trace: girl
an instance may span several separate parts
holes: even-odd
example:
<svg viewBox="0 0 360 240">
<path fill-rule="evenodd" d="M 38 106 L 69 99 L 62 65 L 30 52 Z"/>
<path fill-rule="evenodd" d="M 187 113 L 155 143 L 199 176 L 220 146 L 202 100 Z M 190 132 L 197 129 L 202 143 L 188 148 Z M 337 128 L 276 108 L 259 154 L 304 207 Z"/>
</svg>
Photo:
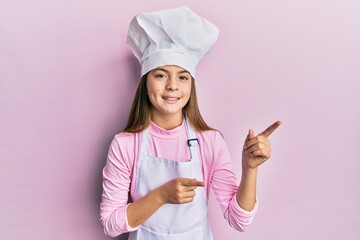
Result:
<svg viewBox="0 0 360 240">
<path fill-rule="evenodd" d="M 216 41 L 218 34 L 217 27 L 185 7 L 154 12 L 137 14 L 129 25 L 128 42 L 141 65 L 141 79 L 133 103 L 127 124 L 124 130 L 115 136 L 110 147 L 106 164 L 103 170 L 103 190 L 101 206 L 101 218 L 106 234 L 114 236 L 130 231 L 129 240 L 155 239 L 209 240 L 213 239 L 208 219 L 207 203 L 210 187 L 213 189 L 225 218 L 233 228 L 242 231 L 251 223 L 257 208 L 256 189 L 257 167 L 270 158 L 270 143 L 268 137 L 282 122 L 276 122 L 257 136 L 250 129 L 243 146 L 242 167 L 242 175 L 240 186 L 232 169 L 228 150 L 220 133 L 207 125 L 201 116 L 198 106 L 195 87 L 195 68 L 200 59 L 207 54 Z"/>
</svg>

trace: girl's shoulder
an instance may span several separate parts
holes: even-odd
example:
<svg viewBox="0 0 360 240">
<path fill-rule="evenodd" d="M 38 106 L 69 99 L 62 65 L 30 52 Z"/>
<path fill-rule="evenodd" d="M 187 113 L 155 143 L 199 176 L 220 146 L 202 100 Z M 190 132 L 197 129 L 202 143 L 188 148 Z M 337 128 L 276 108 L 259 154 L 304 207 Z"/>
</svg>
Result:
<svg viewBox="0 0 360 240">
<path fill-rule="evenodd" d="M 199 145 L 200 151 L 206 162 L 211 165 L 218 161 L 222 157 L 224 152 L 227 152 L 227 146 L 222 135 L 220 131 L 216 130 L 207 130 L 205 131 L 201 131 L 197 132 L 197 136 L 199 141 Z"/>
<path fill-rule="evenodd" d="M 137 159 L 139 149 L 140 141 L 140 133 L 138 133 L 120 132 L 114 136 L 109 150 L 109 154 L 114 155 L 116 160 L 117 159 L 120 163 L 120 164 L 124 164 L 128 169 L 132 169 L 135 159 Z"/>
<path fill-rule="evenodd" d="M 214 145 L 224 145 L 225 143 L 223 136 L 221 132 L 217 130 L 208 130 L 204 131 L 198 131 L 196 132 L 198 137 L 203 141 L 201 142 L 206 142 L 207 144 Z"/>
<path fill-rule="evenodd" d="M 115 138 L 121 138 L 119 139 L 123 138 L 127 139 L 125 138 L 131 138 L 136 137 L 134 136 L 141 133 L 126 132 L 123 131 L 118 133 L 115 135 Z"/>
<path fill-rule="evenodd" d="M 121 132 L 115 135 L 113 139 L 113 144 L 115 144 L 121 149 L 125 149 L 132 148 L 136 145 L 137 145 L 140 139 L 140 137 L 141 133 Z"/>
</svg>

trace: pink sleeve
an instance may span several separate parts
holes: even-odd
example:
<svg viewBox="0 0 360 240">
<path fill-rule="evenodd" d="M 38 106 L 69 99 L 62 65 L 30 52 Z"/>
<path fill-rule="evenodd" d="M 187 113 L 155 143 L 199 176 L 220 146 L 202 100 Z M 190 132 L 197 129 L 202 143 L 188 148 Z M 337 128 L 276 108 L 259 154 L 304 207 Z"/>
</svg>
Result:
<svg viewBox="0 0 360 240">
<path fill-rule="evenodd" d="M 100 218 L 103 225 L 105 234 L 114 237 L 123 233 L 136 230 L 138 228 L 132 228 L 128 225 L 126 211 L 128 204 L 128 195 L 131 178 L 132 167 L 129 161 L 130 154 L 120 150 L 129 145 L 128 141 L 130 139 L 125 137 L 120 137 L 121 142 L 123 146 L 121 148 L 116 135 L 109 148 L 106 164 L 103 170 L 103 187 L 102 200 L 100 206 Z M 134 149 L 133 145 L 130 149 Z"/>
<path fill-rule="evenodd" d="M 258 201 L 257 200 L 253 210 L 249 212 L 241 208 L 238 204 L 236 200 L 236 194 L 239 185 L 230 160 L 230 155 L 226 144 L 221 135 L 217 131 L 214 142 L 215 154 L 213 173 L 211 180 L 211 184 L 218 202 L 222 211 L 230 226 L 237 230 L 241 231 L 245 231 L 247 227 L 253 220 L 255 214 L 257 210 Z"/>
</svg>

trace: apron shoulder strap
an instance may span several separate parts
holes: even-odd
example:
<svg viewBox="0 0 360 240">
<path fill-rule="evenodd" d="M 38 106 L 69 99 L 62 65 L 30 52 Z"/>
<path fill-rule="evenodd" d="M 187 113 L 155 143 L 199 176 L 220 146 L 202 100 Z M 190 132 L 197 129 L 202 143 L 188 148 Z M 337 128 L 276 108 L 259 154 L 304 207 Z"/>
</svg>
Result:
<svg viewBox="0 0 360 240">
<path fill-rule="evenodd" d="M 191 161 L 198 162 L 199 160 L 198 151 L 199 141 L 197 137 L 196 136 L 195 130 L 193 129 L 188 120 L 189 119 L 185 117 L 186 125 L 188 136 L 188 140 L 187 142 L 190 149 L 191 157 Z"/>
</svg>

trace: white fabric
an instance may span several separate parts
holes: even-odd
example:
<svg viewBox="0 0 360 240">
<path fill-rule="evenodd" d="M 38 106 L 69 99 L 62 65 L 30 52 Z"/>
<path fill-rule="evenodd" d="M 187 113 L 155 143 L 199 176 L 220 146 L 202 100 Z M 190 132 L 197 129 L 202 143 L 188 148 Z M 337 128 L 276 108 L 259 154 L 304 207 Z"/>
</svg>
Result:
<svg viewBox="0 0 360 240">
<path fill-rule="evenodd" d="M 187 6 L 154 12 L 146 13 L 141 13 L 135 16 L 132 20 L 129 27 L 127 42 L 133 51 L 141 65 L 141 76 L 153 69 L 160 66 L 169 65 L 177 65 L 189 71 L 192 76 L 195 77 L 195 70 L 196 66 L 203 56 L 207 54 L 215 43 L 219 34 L 219 30 L 216 26 L 192 11 Z"/>
<path fill-rule="evenodd" d="M 213 240 L 208 220 L 207 199 L 203 187 L 198 187 L 193 202 L 182 204 L 165 204 L 159 209 L 135 231 L 130 233 L 129 240 Z M 137 174 L 134 198 L 133 200 L 136 201 L 144 196 L 150 191 L 158 187 L 166 182 L 178 177 L 195 178 L 199 181 L 203 181 L 201 163 L 200 163 L 197 144 L 194 144 L 191 151 L 190 161 L 186 162 L 181 162 L 160 158 L 147 156 L 148 130 L 142 131 L 142 138 L 139 161 L 137 170 Z M 188 131 L 189 133 L 188 138 L 195 136 L 195 132 L 187 122 Z"/>
</svg>

